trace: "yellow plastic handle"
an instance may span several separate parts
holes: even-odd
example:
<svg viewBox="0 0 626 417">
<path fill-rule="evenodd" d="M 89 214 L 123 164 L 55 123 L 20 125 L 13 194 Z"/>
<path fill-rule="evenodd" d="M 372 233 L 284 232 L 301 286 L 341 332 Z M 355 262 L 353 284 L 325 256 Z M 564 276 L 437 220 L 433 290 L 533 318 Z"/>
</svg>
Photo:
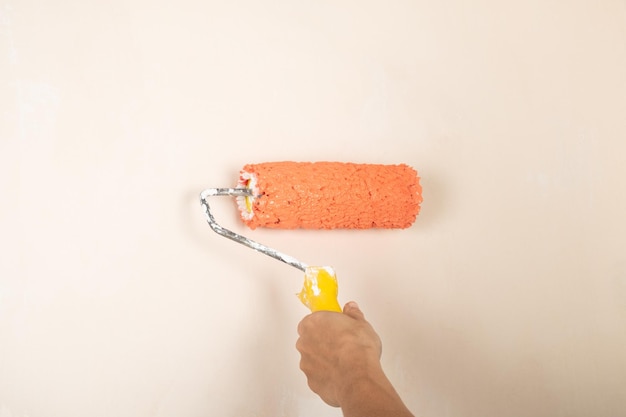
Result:
<svg viewBox="0 0 626 417">
<path fill-rule="evenodd" d="M 342 310 L 337 300 L 338 286 L 335 271 L 330 267 L 319 267 L 311 266 L 306 268 L 303 287 L 298 296 L 302 303 L 309 308 L 311 312 L 322 311 L 328 311 L 341 312 Z"/>
</svg>

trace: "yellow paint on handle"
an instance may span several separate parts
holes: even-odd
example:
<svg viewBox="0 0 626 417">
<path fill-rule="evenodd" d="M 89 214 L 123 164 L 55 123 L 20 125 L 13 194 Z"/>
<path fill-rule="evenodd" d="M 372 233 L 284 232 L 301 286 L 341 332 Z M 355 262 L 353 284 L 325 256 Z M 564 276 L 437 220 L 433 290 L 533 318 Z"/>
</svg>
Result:
<svg viewBox="0 0 626 417">
<path fill-rule="evenodd" d="M 331 311 L 340 312 L 342 311 L 337 299 L 338 287 L 336 276 L 334 270 L 329 267 L 313 267 L 306 267 L 303 287 L 298 296 L 302 303 L 309 308 L 311 312 L 322 311 Z"/>
</svg>

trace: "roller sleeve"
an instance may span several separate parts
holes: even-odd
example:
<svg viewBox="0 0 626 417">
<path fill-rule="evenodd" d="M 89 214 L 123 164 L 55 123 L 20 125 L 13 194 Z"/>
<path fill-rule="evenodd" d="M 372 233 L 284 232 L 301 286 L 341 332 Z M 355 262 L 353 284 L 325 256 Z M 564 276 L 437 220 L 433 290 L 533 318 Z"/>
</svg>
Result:
<svg viewBox="0 0 626 417">
<path fill-rule="evenodd" d="M 238 186 L 251 188 L 255 197 L 238 197 L 237 202 L 242 219 L 250 228 L 261 227 L 287 229 L 328 229 L 407 228 L 414 222 L 420 210 L 422 192 L 417 171 L 406 165 L 361 164 L 337 162 L 272 162 L 245 165 L 240 174 Z"/>
</svg>

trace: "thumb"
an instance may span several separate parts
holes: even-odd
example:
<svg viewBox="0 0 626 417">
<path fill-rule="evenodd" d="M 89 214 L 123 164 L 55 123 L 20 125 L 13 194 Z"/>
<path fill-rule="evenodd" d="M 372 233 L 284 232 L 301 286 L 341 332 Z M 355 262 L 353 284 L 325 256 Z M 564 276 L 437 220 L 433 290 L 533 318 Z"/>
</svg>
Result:
<svg viewBox="0 0 626 417">
<path fill-rule="evenodd" d="M 346 303 L 343 310 L 343 313 L 354 319 L 359 320 L 365 320 L 364 314 L 363 313 L 360 309 L 357 303 L 353 301 L 349 301 L 351 302 Z"/>
</svg>

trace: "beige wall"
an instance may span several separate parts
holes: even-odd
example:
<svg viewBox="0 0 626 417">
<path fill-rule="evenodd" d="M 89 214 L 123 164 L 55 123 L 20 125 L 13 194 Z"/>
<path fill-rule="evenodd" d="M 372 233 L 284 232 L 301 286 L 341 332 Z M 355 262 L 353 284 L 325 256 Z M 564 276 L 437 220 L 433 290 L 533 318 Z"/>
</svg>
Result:
<svg viewBox="0 0 626 417">
<path fill-rule="evenodd" d="M 401 231 L 249 231 L 238 225 L 232 201 L 215 201 L 216 216 L 225 225 L 308 262 L 334 265 L 340 277 L 340 301 L 357 300 L 383 338 L 385 369 L 412 410 L 419 416 L 617 416 L 626 414 L 626 9 L 625 1 L 353 1 L 64 1 L 2 0 L 0 4 L 0 408 L 0 417 L 147 416 L 340 416 L 308 390 L 294 346 L 298 321 L 308 312 L 295 297 L 302 280 L 300 272 L 215 235 L 204 222 L 196 196 L 205 187 L 231 186 L 244 163 L 281 160 L 332 160 L 409 164 L 421 171 L 424 189 L 423 211 L 412 228 Z"/>
</svg>

